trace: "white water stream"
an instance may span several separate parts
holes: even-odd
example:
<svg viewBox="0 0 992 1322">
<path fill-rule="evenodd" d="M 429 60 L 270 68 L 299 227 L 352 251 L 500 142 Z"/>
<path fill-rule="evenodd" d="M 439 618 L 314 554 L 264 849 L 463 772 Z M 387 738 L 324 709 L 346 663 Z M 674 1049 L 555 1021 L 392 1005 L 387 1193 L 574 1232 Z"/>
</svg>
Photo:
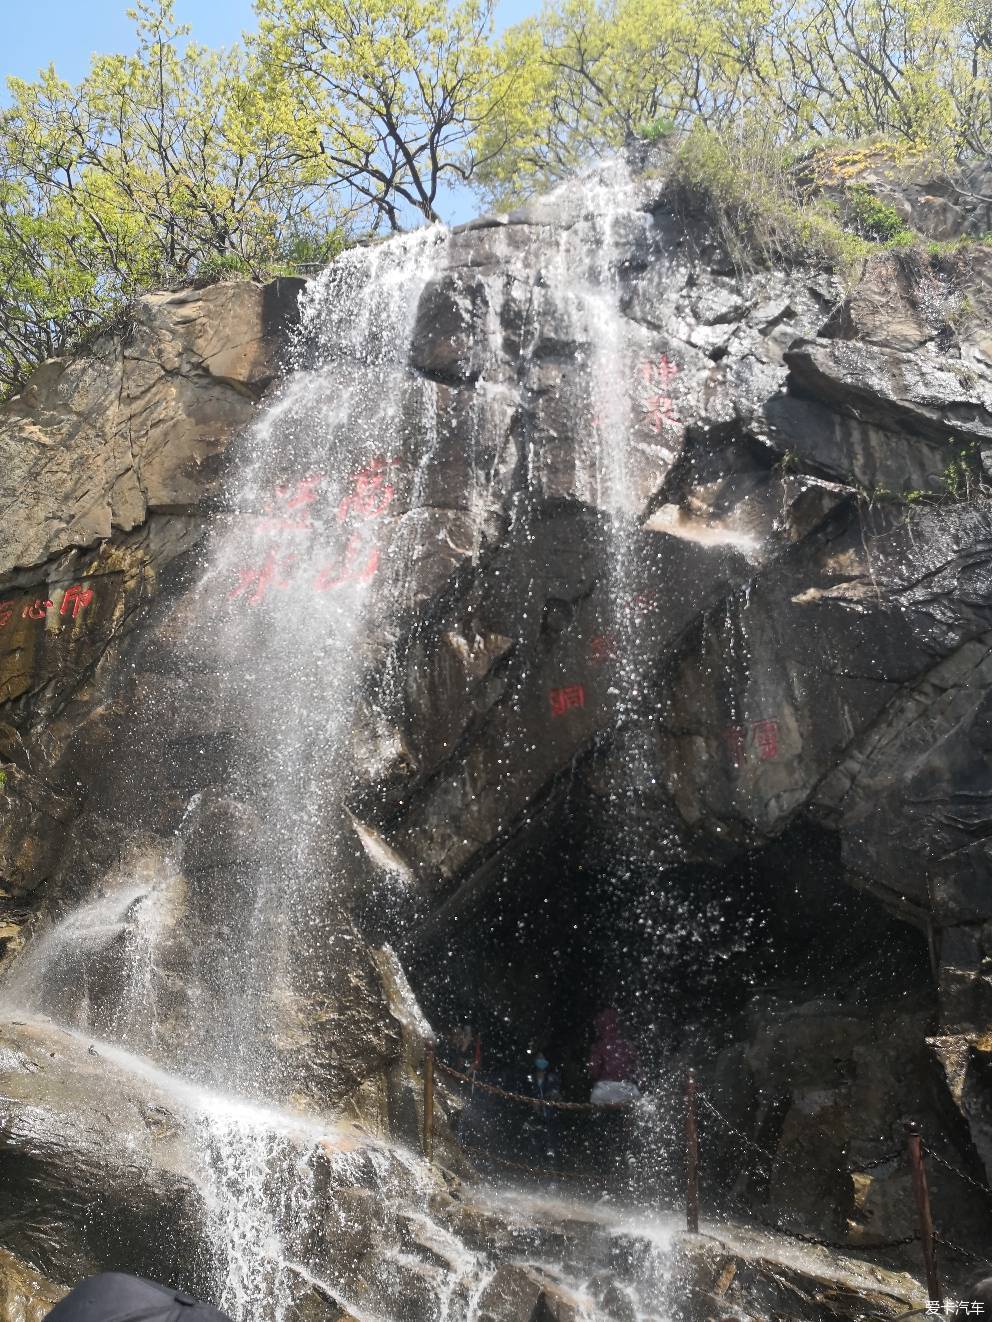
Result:
<svg viewBox="0 0 992 1322">
<path fill-rule="evenodd" d="M 218 516 L 201 578 L 176 609 L 177 652 L 207 693 L 218 724 L 239 731 L 239 768 L 233 784 L 206 787 L 191 800 L 172 855 L 141 860 L 37 937 L 14 968 L 3 992 L 11 1013 L 43 1014 L 99 1043 L 114 1064 L 172 1093 L 189 1113 L 216 1302 L 239 1322 L 289 1322 L 299 1281 L 314 1283 L 359 1316 L 384 1317 L 421 1268 L 400 1243 L 374 1266 L 365 1301 L 354 1296 L 354 1281 L 327 1280 L 316 1265 L 311 1243 L 328 1223 L 328 1187 L 318 1179 L 319 1157 L 331 1149 L 337 1184 L 362 1184 L 391 1216 L 419 1217 L 451 1262 L 423 1315 L 445 1322 L 473 1318 L 493 1269 L 426 1211 L 433 1179 L 416 1157 L 382 1143 L 341 1150 L 344 1129 L 290 1115 L 286 1099 L 308 1092 L 310 1056 L 299 1048 L 309 1016 L 335 1015 L 338 964 L 347 969 L 354 936 L 342 919 L 355 834 L 345 811 L 356 713 L 363 710 L 370 666 L 385 655 L 404 612 L 417 602 L 427 541 L 450 541 L 460 555 L 478 555 L 499 474 L 476 463 L 458 515 L 441 524 L 431 509 L 431 478 L 440 436 L 439 387 L 407 366 L 421 292 L 448 261 L 453 237 L 437 227 L 344 255 L 305 292 L 298 366 L 265 405 L 227 499 L 236 515 Z M 472 447 L 488 419 L 529 382 L 533 344 L 552 319 L 574 344 L 587 385 L 585 421 L 597 438 L 575 475 L 572 496 L 599 509 L 607 526 L 611 618 L 602 644 L 620 658 L 614 690 L 619 717 L 639 704 L 635 673 L 622 662 L 639 621 L 630 604 L 632 538 L 638 512 L 630 433 L 649 416 L 645 447 L 656 466 L 665 462 L 668 430 L 678 425 L 669 391 L 675 364 L 649 360 L 645 333 L 620 314 L 619 262 L 649 218 L 637 211 L 633 183 L 613 166 L 561 198 L 576 212 L 572 223 L 542 234 L 540 280 L 522 255 L 512 276 L 532 291 L 519 381 L 482 375 L 474 387 Z M 640 1271 L 638 1315 L 663 1318 L 667 1230 L 641 1226 L 655 1247 Z M 233 868 L 208 870 L 207 862 L 232 812 L 247 843 Z M 168 964 L 177 926 L 188 928 L 196 955 L 184 979 Z M 362 844 L 373 865 L 402 879 L 401 865 L 368 832 Z M 496 343 L 505 284 L 492 280 L 485 332 Z M 548 473 L 533 445 L 524 458 L 534 499 Z M 550 1211 L 503 1199 L 497 1210 L 522 1222 Z M 587 1317 L 596 1307 L 579 1272 L 566 1279 Z M 605 1237 L 628 1234 L 626 1222 L 606 1220 Z M 633 765 L 616 801 L 631 793 L 640 771 Z"/>
</svg>

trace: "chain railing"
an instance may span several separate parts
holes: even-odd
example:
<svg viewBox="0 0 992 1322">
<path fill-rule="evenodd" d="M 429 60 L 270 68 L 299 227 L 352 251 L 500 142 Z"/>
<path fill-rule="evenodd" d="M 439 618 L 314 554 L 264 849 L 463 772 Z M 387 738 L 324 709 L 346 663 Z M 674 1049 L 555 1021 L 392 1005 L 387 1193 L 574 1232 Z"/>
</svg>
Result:
<svg viewBox="0 0 992 1322">
<path fill-rule="evenodd" d="M 567 1112 L 602 1113 L 630 1113 L 640 1099 L 619 1102 L 583 1103 L 566 1101 L 559 1098 L 543 1098 L 506 1089 L 478 1078 L 477 1074 L 460 1071 L 437 1058 L 432 1045 L 425 1051 L 424 1088 L 423 1149 L 429 1159 L 433 1159 L 434 1122 L 434 1074 L 437 1069 L 449 1078 L 469 1087 L 473 1093 L 477 1090 L 513 1103 L 526 1105 L 537 1110 L 555 1110 Z M 461 1148 L 498 1165 L 535 1175 L 551 1177 L 555 1179 L 596 1181 L 602 1178 L 602 1173 L 590 1170 L 567 1170 L 512 1160 L 488 1149 L 474 1146 L 461 1137 L 457 1140 Z"/>
<path fill-rule="evenodd" d="M 991 1199 L 992 1190 L 944 1158 L 924 1143 L 918 1126 L 911 1122 L 907 1124 L 907 1144 L 905 1150 L 891 1150 L 878 1157 L 847 1167 L 849 1173 L 866 1172 L 906 1158 L 910 1169 L 918 1228 L 917 1234 L 885 1240 L 875 1240 L 869 1247 L 875 1250 L 888 1250 L 920 1243 L 929 1299 L 942 1306 L 943 1298 L 938 1270 L 936 1249 L 938 1245 L 949 1255 L 974 1263 L 987 1263 L 990 1259 L 950 1241 L 934 1224 L 924 1156 L 930 1157 L 938 1166 Z M 766 1165 L 769 1177 L 774 1168 L 789 1167 L 800 1176 L 806 1173 L 795 1163 L 790 1163 L 780 1154 L 774 1155 L 744 1133 L 725 1116 L 708 1097 L 700 1093 L 700 1098 L 707 1110 L 720 1124 L 723 1130 L 758 1155 Z M 762 1216 L 752 1208 L 741 1208 L 744 1213 L 776 1233 L 803 1242 L 849 1253 L 856 1246 L 789 1228 Z"/>
<path fill-rule="evenodd" d="M 926 1159 L 991 1200 L 992 1190 L 926 1144 L 916 1124 L 906 1125 L 906 1146 L 843 1168 L 850 1174 L 872 1171 L 889 1164 L 906 1161 L 911 1175 L 918 1231 L 914 1234 L 882 1240 L 861 1246 L 794 1229 L 762 1215 L 752 1207 L 745 1207 L 735 1198 L 727 1199 L 740 1214 L 778 1235 L 803 1243 L 848 1253 L 863 1248 L 890 1250 L 920 1243 L 929 1300 L 942 1307 L 943 1299 L 937 1264 L 937 1249 L 969 1263 L 986 1263 L 990 1260 L 948 1239 L 934 1224 L 926 1168 Z M 685 1092 L 686 1176 L 686 1224 L 689 1231 L 698 1231 L 700 1178 L 698 1106 L 701 1102 L 708 1116 L 740 1146 L 758 1157 L 766 1179 L 776 1170 L 787 1166 L 804 1179 L 809 1171 L 762 1146 L 724 1115 L 708 1095 L 698 1088 L 694 1071 L 689 1070 Z M 435 1058 L 432 1046 L 426 1052 L 424 1078 L 424 1151 L 431 1158 L 433 1153 L 435 1064 L 450 1079 L 503 1100 L 543 1110 L 571 1112 L 629 1112 L 637 1108 L 643 1099 L 605 1103 L 564 1101 L 516 1092 L 479 1079 L 475 1073 L 462 1072 Z M 602 1177 L 600 1172 L 557 1169 L 508 1158 L 494 1151 L 459 1140 L 462 1149 L 492 1163 L 533 1175 L 568 1180 L 595 1180 Z"/>
<path fill-rule="evenodd" d="M 615 1111 L 631 1109 L 635 1103 L 631 1101 L 604 1103 L 583 1103 L 536 1097 L 507 1090 L 480 1080 L 474 1075 L 461 1072 L 435 1058 L 435 1065 L 445 1074 L 484 1092 L 512 1101 L 529 1105 L 536 1108 L 549 1108 L 558 1110 L 578 1112 Z"/>
</svg>

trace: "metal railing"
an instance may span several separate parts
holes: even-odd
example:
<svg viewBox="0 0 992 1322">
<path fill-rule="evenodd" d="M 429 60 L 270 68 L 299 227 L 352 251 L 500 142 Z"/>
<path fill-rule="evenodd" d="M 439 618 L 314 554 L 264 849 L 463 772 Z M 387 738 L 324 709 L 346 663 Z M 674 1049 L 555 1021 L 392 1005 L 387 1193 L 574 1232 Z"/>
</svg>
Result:
<svg viewBox="0 0 992 1322">
<path fill-rule="evenodd" d="M 905 1159 L 910 1173 L 915 1217 L 919 1229 L 915 1234 L 873 1243 L 871 1249 L 892 1249 L 920 1242 L 928 1299 L 944 1307 L 937 1256 L 938 1244 L 946 1253 L 977 1264 L 986 1261 L 979 1255 L 952 1242 L 934 1226 L 926 1158 L 992 1200 L 992 1190 L 927 1146 L 918 1123 L 907 1122 L 905 1146 L 856 1166 L 859 1173 Z M 783 1163 L 782 1156 L 771 1153 L 734 1125 L 699 1087 L 694 1069 L 688 1070 L 684 1093 L 684 1126 L 686 1159 L 685 1212 L 687 1230 L 698 1234 L 700 1209 L 700 1143 L 699 1106 L 700 1102 L 725 1133 L 759 1157 L 768 1174 Z M 612 1103 L 572 1102 L 518 1093 L 478 1079 L 475 1074 L 462 1072 L 436 1059 L 433 1044 L 426 1048 L 423 1082 L 423 1151 L 431 1162 L 434 1154 L 435 1067 L 452 1079 L 509 1102 L 568 1112 L 613 1112 L 634 1110 L 643 1099 Z M 459 1147 L 500 1165 L 537 1175 L 566 1179 L 596 1178 L 592 1171 L 565 1171 L 509 1159 L 500 1154 L 459 1140 Z M 740 1212 L 766 1228 L 797 1241 L 847 1252 L 860 1247 L 792 1229 L 762 1217 L 752 1208 L 739 1207 Z"/>
</svg>

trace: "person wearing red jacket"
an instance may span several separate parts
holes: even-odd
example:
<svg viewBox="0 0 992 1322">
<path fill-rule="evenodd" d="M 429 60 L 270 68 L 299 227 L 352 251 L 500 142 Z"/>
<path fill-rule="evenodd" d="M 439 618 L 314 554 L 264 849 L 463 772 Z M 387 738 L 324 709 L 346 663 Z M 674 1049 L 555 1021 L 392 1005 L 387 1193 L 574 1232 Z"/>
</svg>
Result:
<svg viewBox="0 0 992 1322">
<path fill-rule="evenodd" d="M 634 1080 L 637 1070 L 637 1056 L 634 1048 L 622 1033 L 617 1009 L 610 1007 L 600 1012 L 593 1021 L 597 1036 L 593 1044 L 588 1066 L 593 1085 L 590 1101 L 599 1104 L 632 1101 L 640 1096 L 640 1091 Z"/>
</svg>

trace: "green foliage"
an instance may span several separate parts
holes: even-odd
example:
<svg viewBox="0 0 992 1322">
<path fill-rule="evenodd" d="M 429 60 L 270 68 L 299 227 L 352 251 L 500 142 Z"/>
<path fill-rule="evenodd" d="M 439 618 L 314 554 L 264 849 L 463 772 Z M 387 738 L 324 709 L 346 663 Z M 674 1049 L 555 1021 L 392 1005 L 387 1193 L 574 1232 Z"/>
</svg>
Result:
<svg viewBox="0 0 992 1322">
<path fill-rule="evenodd" d="M 230 252 L 212 255 L 199 262 L 192 274 L 196 285 L 201 287 L 226 281 L 251 278 L 251 271 L 244 259 L 236 253 Z"/>
<path fill-rule="evenodd" d="M 211 52 L 188 41 L 188 32 L 172 22 L 172 0 L 151 0 L 134 12 L 139 44 L 134 56 L 96 56 L 85 79 L 73 87 L 48 68 L 35 82 L 9 79 L 10 105 L 0 113 L 0 268 L 6 295 L 0 308 L 0 391 L 16 388 L 36 363 L 65 351 L 88 328 L 99 326 L 143 289 L 195 277 L 216 278 L 236 271 L 262 277 L 299 233 L 332 227 L 334 199 L 327 177 L 300 159 L 283 127 L 286 97 L 278 89 L 266 88 L 259 58 L 249 51 Z"/>
<path fill-rule="evenodd" d="M 946 495 L 953 501 L 969 500 L 978 489 L 979 484 L 977 480 L 975 446 L 964 446 L 953 454 L 943 472 L 943 484 Z"/>
<path fill-rule="evenodd" d="M 845 200 L 850 221 L 856 231 L 869 240 L 894 246 L 904 246 L 914 242 L 914 235 L 894 206 L 883 201 L 866 185 L 856 184 L 848 189 Z"/>
<path fill-rule="evenodd" d="M 405 210 L 434 221 L 439 187 L 444 179 L 468 180 L 474 167 L 467 143 L 482 130 L 508 73 L 497 68 L 490 42 L 492 0 L 463 0 L 454 8 L 442 0 L 256 0 L 261 32 L 255 46 L 276 101 L 281 103 L 280 127 L 298 157 L 348 191 L 354 210 L 371 212 L 374 227 L 383 221 L 393 230 L 400 228 Z"/>
<path fill-rule="evenodd" d="M 96 56 L 82 82 L 71 86 L 49 68 L 36 81 L 9 79 L 10 106 L 0 112 L 0 274 L 6 295 L 0 308 L 0 395 L 17 388 L 34 365 L 65 350 L 147 288 L 192 279 L 202 283 L 313 267 L 333 258 L 358 232 L 400 227 L 408 219 L 435 219 L 437 195 L 443 179 L 467 180 L 481 155 L 468 149 L 517 71 L 498 65 L 489 40 L 490 0 L 365 0 L 257 0 L 261 32 L 238 49 L 219 52 L 197 46 L 173 19 L 173 0 L 143 0 L 133 13 L 138 39 L 136 54 Z"/>
<path fill-rule="evenodd" d="M 345 228 L 337 226 L 330 229 L 296 233 L 288 238 L 282 248 L 275 267 L 290 273 L 319 268 L 329 263 L 352 243 L 352 237 Z"/>
<path fill-rule="evenodd" d="M 584 160 L 618 146 L 639 126 L 668 121 L 683 131 L 699 125 L 720 133 L 734 133 L 747 118 L 764 123 L 784 147 L 884 138 L 899 151 L 927 152 L 938 165 L 970 157 L 992 158 L 992 29 L 985 0 L 694 0 L 549 0 L 540 16 L 506 31 L 497 48 L 497 57 L 520 72 L 486 132 L 487 146 L 499 140 L 502 149 L 490 154 L 481 172 L 491 194 L 519 193 L 558 178 Z"/>
<path fill-rule="evenodd" d="M 701 209 L 713 222 L 725 247 L 736 264 L 746 266 L 756 261 L 813 261 L 847 272 L 871 251 L 865 240 L 844 230 L 833 208 L 819 197 L 808 197 L 790 165 L 788 155 L 766 124 L 746 123 L 738 133 L 718 133 L 698 124 L 685 138 L 678 151 L 673 178 L 688 207 Z"/>
<path fill-rule="evenodd" d="M 672 138 L 677 133 L 677 126 L 674 120 L 667 116 L 661 116 L 640 128 L 639 136 L 650 143 L 654 143 Z"/>
</svg>

